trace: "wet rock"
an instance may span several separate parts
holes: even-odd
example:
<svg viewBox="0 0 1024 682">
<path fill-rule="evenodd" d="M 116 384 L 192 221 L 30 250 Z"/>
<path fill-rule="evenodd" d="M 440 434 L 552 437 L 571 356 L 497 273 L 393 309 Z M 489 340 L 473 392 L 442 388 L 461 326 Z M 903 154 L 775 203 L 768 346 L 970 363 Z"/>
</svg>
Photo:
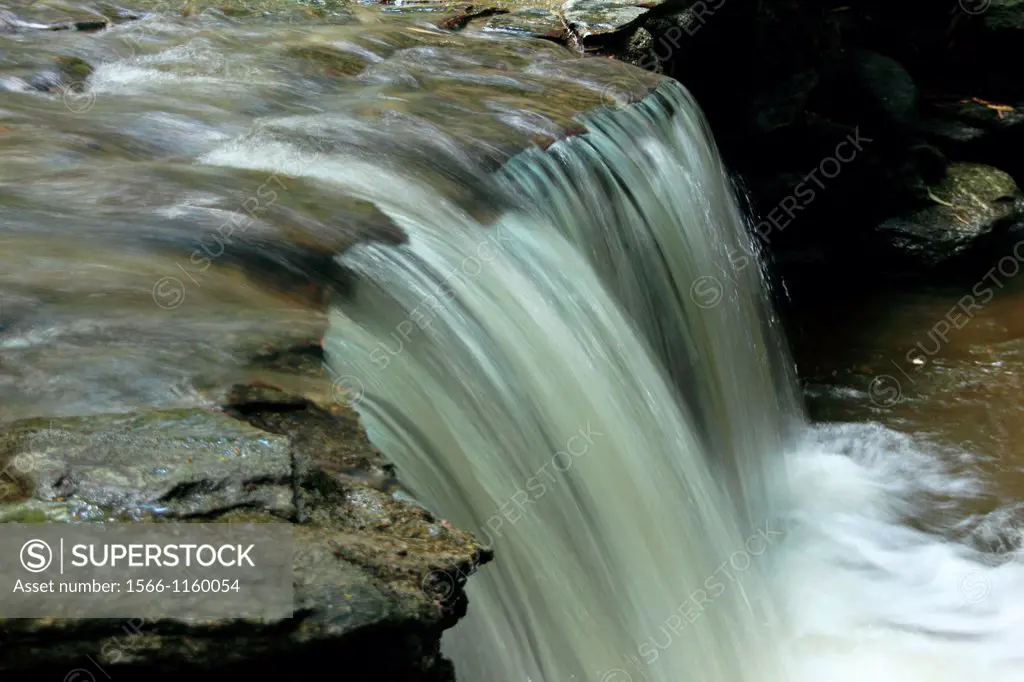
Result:
<svg viewBox="0 0 1024 682">
<path fill-rule="evenodd" d="M 1024 34 L 1024 3 L 1020 0 L 989 0 L 984 3 L 977 3 L 986 7 L 983 16 L 983 21 L 987 29 L 995 33 L 1012 33 L 1020 37 Z"/>
<path fill-rule="evenodd" d="M 999 169 L 980 165 L 959 163 L 951 166 L 943 180 L 928 189 L 930 204 L 907 215 L 887 220 L 879 226 L 879 231 L 893 248 L 915 264 L 927 267 L 934 267 L 946 264 L 973 251 L 987 248 L 1009 232 L 1024 216 L 1024 197 L 1011 177 Z"/>
<path fill-rule="evenodd" d="M 25 78 L 25 82 L 29 88 L 44 92 L 54 92 L 65 91 L 73 87 L 83 88 L 86 81 L 93 71 L 92 67 L 82 59 L 74 57 L 62 56 L 56 58 L 55 68 L 45 70 Z"/>
<path fill-rule="evenodd" d="M 7 427 L 0 442 L 0 469 L 10 473 L 5 499 L 64 503 L 69 519 L 183 517 L 210 516 L 241 507 L 258 508 L 285 518 L 293 517 L 289 441 L 252 428 L 222 413 L 200 410 L 181 410 L 70 419 L 21 421 Z"/>
<path fill-rule="evenodd" d="M 39 303 L 37 298 L 17 294 L 7 291 L 3 291 L 0 295 L 0 336 L 16 327 L 21 320 Z"/>
<path fill-rule="evenodd" d="M 295 616 L 275 622 L 161 619 L 133 622 L 130 632 L 123 621 L 50 619 L 0 621 L 0 672 L 13 678 L 45 679 L 83 668 L 91 660 L 108 675 L 152 679 L 219 679 L 228 674 L 259 681 L 290 679 L 299 666 L 346 664 L 345 678 L 358 681 L 452 682 L 452 666 L 440 655 L 440 635 L 466 612 L 466 578 L 492 556 L 473 539 L 414 503 L 370 484 L 388 465 L 371 445 L 351 408 L 339 403 L 329 408 L 270 387 L 238 385 L 224 411 L 181 411 L 9 424 L 3 438 L 3 472 L 15 472 L 20 501 L 0 502 L 0 521 L 72 520 L 72 508 L 94 507 L 106 517 L 114 509 L 142 519 L 154 515 L 152 499 L 214 522 L 280 522 L 285 515 L 295 522 L 293 557 Z M 349 474 L 340 478 L 317 462 L 345 468 Z M 277 488 L 288 492 L 258 500 L 261 494 Z"/>
<path fill-rule="evenodd" d="M 252 359 L 251 367 L 283 371 L 310 376 L 322 376 L 324 371 L 324 354 L 322 346 L 318 343 L 311 342 L 289 348 L 271 350 Z"/>
<path fill-rule="evenodd" d="M 288 436 L 292 441 L 295 473 L 302 481 L 330 479 L 341 485 L 358 482 L 365 486 L 388 490 L 397 489 L 394 469 L 370 443 L 356 413 L 344 404 L 346 397 L 341 389 L 331 390 L 334 403 L 325 408 L 303 397 L 293 396 L 271 386 L 237 386 L 228 397 L 228 412 L 267 432 Z M 303 516 L 309 513 L 311 505 L 307 503 L 299 511 Z"/>
<path fill-rule="evenodd" d="M 1024 178 L 1024 156 L 1020 152 L 1024 144 L 1024 103 L 1016 101 L 1010 103 L 994 102 L 975 97 L 971 98 L 930 102 L 924 110 L 924 118 L 920 127 L 924 136 L 948 156 L 960 160 L 988 164 L 1004 169 L 1016 178 Z"/>
<path fill-rule="evenodd" d="M 636 29 L 627 41 L 622 56 L 622 60 L 644 69 L 659 73 L 662 67 L 654 50 L 654 42 L 653 35 L 646 29 L 641 27 Z"/>
<path fill-rule="evenodd" d="M 928 110 L 932 120 L 956 122 L 968 130 L 994 134 L 1013 129 L 1024 125 L 1024 107 L 988 101 L 976 97 L 957 101 L 937 102 L 931 104 Z"/>
<path fill-rule="evenodd" d="M 303 304 L 322 309 L 333 292 L 346 292 L 350 284 L 347 272 L 337 263 L 337 256 L 358 243 L 371 242 L 399 245 L 408 242 L 408 235 L 372 203 L 345 196 L 333 196 L 331 205 L 323 206 L 322 185 L 311 180 L 297 178 L 289 181 L 288 190 L 283 199 L 261 209 L 260 222 L 273 227 L 279 234 L 272 237 L 247 229 L 257 222 L 238 207 L 253 199 L 243 191 L 237 192 L 234 215 L 244 228 L 237 231 L 231 228 L 206 235 L 200 240 L 161 234 L 158 240 L 170 251 L 178 251 L 194 263 L 205 254 L 208 258 L 220 248 L 223 252 L 217 259 L 217 266 L 235 269 L 255 283 L 286 295 Z M 224 246 L 230 239 L 230 249 Z"/>
<path fill-rule="evenodd" d="M 1019 42 L 1024 35 L 1024 3 L 1020 0 L 964 0 L 962 6 L 965 10 L 959 27 L 961 40 L 987 44 L 988 51 L 984 54 L 989 57 L 999 56 L 1010 56 L 1004 50 Z"/>
<path fill-rule="evenodd" d="M 144 13 L 135 11 L 127 8 L 113 5 L 103 5 L 97 8 L 101 15 L 112 23 L 121 23 L 139 20 L 144 17 Z"/>
<path fill-rule="evenodd" d="M 437 2 L 428 0 L 424 1 L 394 0 L 383 0 L 378 3 L 381 7 L 381 12 L 389 14 L 447 14 L 453 11 L 468 11 L 472 9 L 472 5 L 454 5 L 445 1 Z"/>
<path fill-rule="evenodd" d="M 51 24 L 38 21 L 28 20 L 20 17 L 14 13 L 6 10 L 0 10 L 0 32 L 7 33 L 14 33 L 28 31 L 46 30 Z"/>
<path fill-rule="evenodd" d="M 579 37 L 586 42 L 588 38 L 605 36 L 622 31 L 627 27 L 632 26 L 652 8 L 661 3 L 652 3 L 646 6 L 634 0 L 601 0 L 597 2 L 589 0 L 569 0 L 562 5 L 562 13 L 566 22 Z"/>
<path fill-rule="evenodd" d="M 303 75 L 318 76 L 348 76 L 355 75 L 361 72 L 369 62 L 365 57 L 332 45 L 303 45 L 290 47 L 285 51 L 288 56 L 301 60 L 300 71 Z"/>
<path fill-rule="evenodd" d="M 94 32 L 106 29 L 108 25 L 106 21 L 77 21 L 73 22 L 61 22 L 47 26 L 47 30 L 55 31 L 64 30 L 71 30 L 87 32 Z"/>
<path fill-rule="evenodd" d="M 10 11 L 0 11 L 0 32 L 68 31 L 94 32 L 106 29 L 109 25 L 106 19 L 90 12 L 86 13 L 87 18 L 52 21 L 39 20 L 32 18 L 21 17 Z M 76 13 L 83 13 L 85 10 L 77 10 Z"/>
<path fill-rule="evenodd" d="M 802 0 L 780 0 L 766 3 L 683 0 L 659 5 L 619 31 L 585 38 L 586 47 L 681 81 L 694 94 L 707 115 L 728 167 L 740 176 L 758 215 L 766 215 L 790 198 L 808 172 L 830 156 L 847 131 L 857 129 L 873 141 L 815 199 L 783 234 L 773 235 L 769 248 L 793 297 L 804 298 L 803 286 L 791 286 L 795 277 L 810 283 L 806 296 L 830 295 L 848 282 L 862 282 L 863 261 L 879 251 L 875 227 L 893 215 L 905 216 L 937 204 L 927 199 L 928 190 L 940 181 L 950 161 L 994 166 L 1024 183 L 1024 107 L 1024 88 L 1017 72 L 1024 0 L 987 0 L 941 3 L 912 0 L 897 5 L 881 0 L 859 0 L 829 5 Z M 810 265 L 802 254 L 808 251 L 823 254 Z"/>
<path fill-rule="evenodd" d="M 337 264 L 336 257 L 338 252 L 312 244 L 303 244 L 299 242 L 255 239 L 237 242 L 229 258 L 222 259 L 222 265 L 236 268 L 248 279 L 272 290 L 282 293 L 298 303 L 318 309 L 323 309 L 332 294 L 347 291 L 350 285 L 346 271 Z"/>
<path fill-rule="evenodd" d="M 79 81 L 85 81 L 93 73 L 93 68 L 85 61 L 77 57 L 65 56 L 56 57 L 57 66 L 62 75 L 72 82 Z"/>
<path fill-rule="evenodd" d="M 463 29 L 473 20 L 506 14 L 510 11 L 506 9 L 496 8 L 486 8 L 486 9 L 466 11 L 444 19 L 438 22 L 438 27 L 447 30 L 455 31 Z"/>
<path fill-rule="evenodd" d="M 536 8 L 523 8 L 490 17 L 484 20 L 473 22 L 474 27 L 479 23 L 484 31 L 488 31 L 535 37 L 559 41 L 564 41 L 566 37 L 566 31 L 565 27 L 555 14 L 547 8 L 538 7 Z"/>
<path fill-rule="evenodd" d="M 44 71 L 28 76 L 19 82 L 19 87 L 10 89 L 20 89 L 24 87 L 41 92 L 58 92 L 63 88 L 67 87 L 68 83 L 62 76 L 59 71 L 53 69 L 49 69 Z"/>
<path fill-rule="evenodd" d="M 959 151 L 970 148 L 983 141 L 988 135 L 986 130 L 971 125 L 959 120 L 946 118 L 932 118 L 922 122 L 921 129 L 927 138 L 932 140 L 937 144 L 945 148 Z"/>
</svg>

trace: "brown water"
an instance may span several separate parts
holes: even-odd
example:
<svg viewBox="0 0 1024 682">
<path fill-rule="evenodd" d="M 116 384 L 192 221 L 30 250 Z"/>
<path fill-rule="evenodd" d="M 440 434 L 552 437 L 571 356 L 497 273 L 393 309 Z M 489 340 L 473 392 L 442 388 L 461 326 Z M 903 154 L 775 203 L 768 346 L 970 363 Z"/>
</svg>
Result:
<svg viewBox="0 0 1024 682">
<path fill-rule="evenodd" d="M 808 315 L 795 339 L 812 417 L 827 421 L 876 421 L 906 434 L 931 447 L 955 470 L 980 479 L 992 495 L 971 505 L 972 511 L 987 511 L 1024 500 L 1024 278 L 997 275 L 992 278 L 942 288 L 908 287 L 905 291 L 878 293 L 865 300 L 841 302 Z"/>
</svg>

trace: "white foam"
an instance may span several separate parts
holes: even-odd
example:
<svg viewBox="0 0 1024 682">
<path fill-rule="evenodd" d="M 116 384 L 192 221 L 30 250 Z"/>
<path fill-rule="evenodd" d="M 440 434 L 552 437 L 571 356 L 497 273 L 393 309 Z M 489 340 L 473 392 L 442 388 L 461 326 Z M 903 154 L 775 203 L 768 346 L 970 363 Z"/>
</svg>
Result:
<svg viewBox="0 0 1024 682">
<path fill-rule="evenodd" d="M 910 438 L 872 423 L 815 427 L 790 462 L 794 495 L 792 526 L 775 581 L 786 607 L 794 639 L 789 643 L 794 679 L 804 682 L 870 680 L 880 682 L 962 682 L 977 680 L 996 682 L 1024 679 L 1021 644 L 1024 638 L 1024 568 L 1013 553 L 995 563 L 967 545 L 907 526 L 906 517 L 928 512 L 921 507 L 938 494 L 960 499 L 983 492 L 979 483 L 951 473 L 937 457 Z M 985 530 L 996 533 L 994 525 L 1011 517 L 991 514 Z M 1000 527 L 1001 535 L 1014 529 Z"/>
</svg>

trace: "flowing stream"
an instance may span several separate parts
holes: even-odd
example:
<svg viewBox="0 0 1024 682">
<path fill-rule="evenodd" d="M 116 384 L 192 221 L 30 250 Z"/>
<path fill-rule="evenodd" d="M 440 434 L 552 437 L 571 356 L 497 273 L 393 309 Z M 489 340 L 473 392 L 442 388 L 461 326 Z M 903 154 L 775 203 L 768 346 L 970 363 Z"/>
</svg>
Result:
<svg viewBox="0 0 1024 682">
<path fill-rule="evenodd" d="M 862 422 L 811 424 L 806 414 L 759 256 L 699 108 L 682 87 L 604 59 L 578 59 L 552 42 L 477 32 L 442 32 L 414 14 L 356 11 L 327 24 L 155 14 L 96 34 L 1 32 L 0 237 L 1 419 L 122 410 L 190 400 L 165 387 L 230 371 L 256 329 L 289 338 L 322 331 L 329 364 L 409 490 L 419 501 L 495 546 L 496 560 L 469 579 L 470 613 L 445 639 L 461 681 L 637 682 L 1004 681 L 1024 679 L 1019 643 L 1024 635 L 1024 586 L 1011 497 L 994 504 L 982 453 L 915 435 L 914 404 L 863 414 L 880 392 L 816 382 L 809 392 L 828 417 Z M 347 285 L 334 293 L 328 320 L 301 294 L 312 254 L 325 254 L 324 275 L 340 251 Z M 76 56 L 93 66 L 83 81 L 48 89 L 37 86 L 56 56 Z M 20 14 L 27 21 L 53 21 L 54 7 L 44 3 Z M 627 105 L 621 93 L 649 92 L 642 102 Z"/>
</svg>

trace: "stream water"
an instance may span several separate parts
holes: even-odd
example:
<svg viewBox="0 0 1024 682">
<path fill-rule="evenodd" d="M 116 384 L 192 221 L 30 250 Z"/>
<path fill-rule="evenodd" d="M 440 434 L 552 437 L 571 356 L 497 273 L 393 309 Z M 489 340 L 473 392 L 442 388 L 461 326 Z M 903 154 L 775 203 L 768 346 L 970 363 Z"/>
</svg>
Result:
<svg viewBox="0 0 1024 682">
<path fill-rule="evenodd" d="M 189 16 L 160 12 L 95 33 L 33 29 L 74 12 L 124 17 L 111 7 L 41 3 L 10 4 L 0 29 L 0 420 L 134 409 L 194 400 L 169 385 L 200 385 L 237 368 L 261 338 L 299 339 L 324 333 L 329 363 L 406 485 L 424 504 L 495 545 L 497 560 L 470 579 L 470 613 L 445 640 L 461 680 L 771 682 L 1024 680 L 1019 643 L 1024 632 L 1024 569 L 1017 559 L 1018 463 L 1014 450 L 1020 354 L 1013 278 L 937 344 L 934 328 L 966 292 L 929 291 L 891 296 L 847 310 L 839 305 L 807 319 L 795 345 L 813 422 L 808 418 L 757 255 L 699 108 L 679 85 L 664 82 L 640 105 L 624 101 L 660 82 L 609 59 L 579 59 L 553 42 L 469 30 L 458 35 L 432 27 L 421 13 L 348 9 L 326 23 L 289 15 L 245 19 L 211 11 Z M 330 271 L 331 256 L 341 251 L 348 284 L 334 293 L 329 317 L 305 287 Z M 585 133 L 554 141 L 566 128 Z"/>
<path fill-rule="evenodd" d="M 318 338 L 325 326 L 322 311 L 306 290 L 324 277 L 323 263 L 356 239 L 394 238 L 392 222 L 353 190 L 346 192 L 333 181 L 340 169 L 356 172 L 382 166 L 416 173 L 483 221 L 498 210 L 476 179 L 531 142 L 546 144 L 571 127 L 574 114 L 643 91 L 658 79 L 606 59 L 581 60 L 553 42 L 480 33 L 454 34 L 429 25 L 423 12 L 355 9 L 321 20 L 290 12 L 238 19 L 213 10 L 182 16 L 180 11 L 154 11 L 132 21 L 111 4 L 35 2 L 0 4 L 0 94 L 0 325 L 4 325 L 0 418 L 70 415 L 181 403 L 183 386 L 212 383 L 241 366 L 266 339 L 273 345 Z M 103 20 L 116 19 L 102 32 L 38 30 L 65 20 Z"/>
</svg>

